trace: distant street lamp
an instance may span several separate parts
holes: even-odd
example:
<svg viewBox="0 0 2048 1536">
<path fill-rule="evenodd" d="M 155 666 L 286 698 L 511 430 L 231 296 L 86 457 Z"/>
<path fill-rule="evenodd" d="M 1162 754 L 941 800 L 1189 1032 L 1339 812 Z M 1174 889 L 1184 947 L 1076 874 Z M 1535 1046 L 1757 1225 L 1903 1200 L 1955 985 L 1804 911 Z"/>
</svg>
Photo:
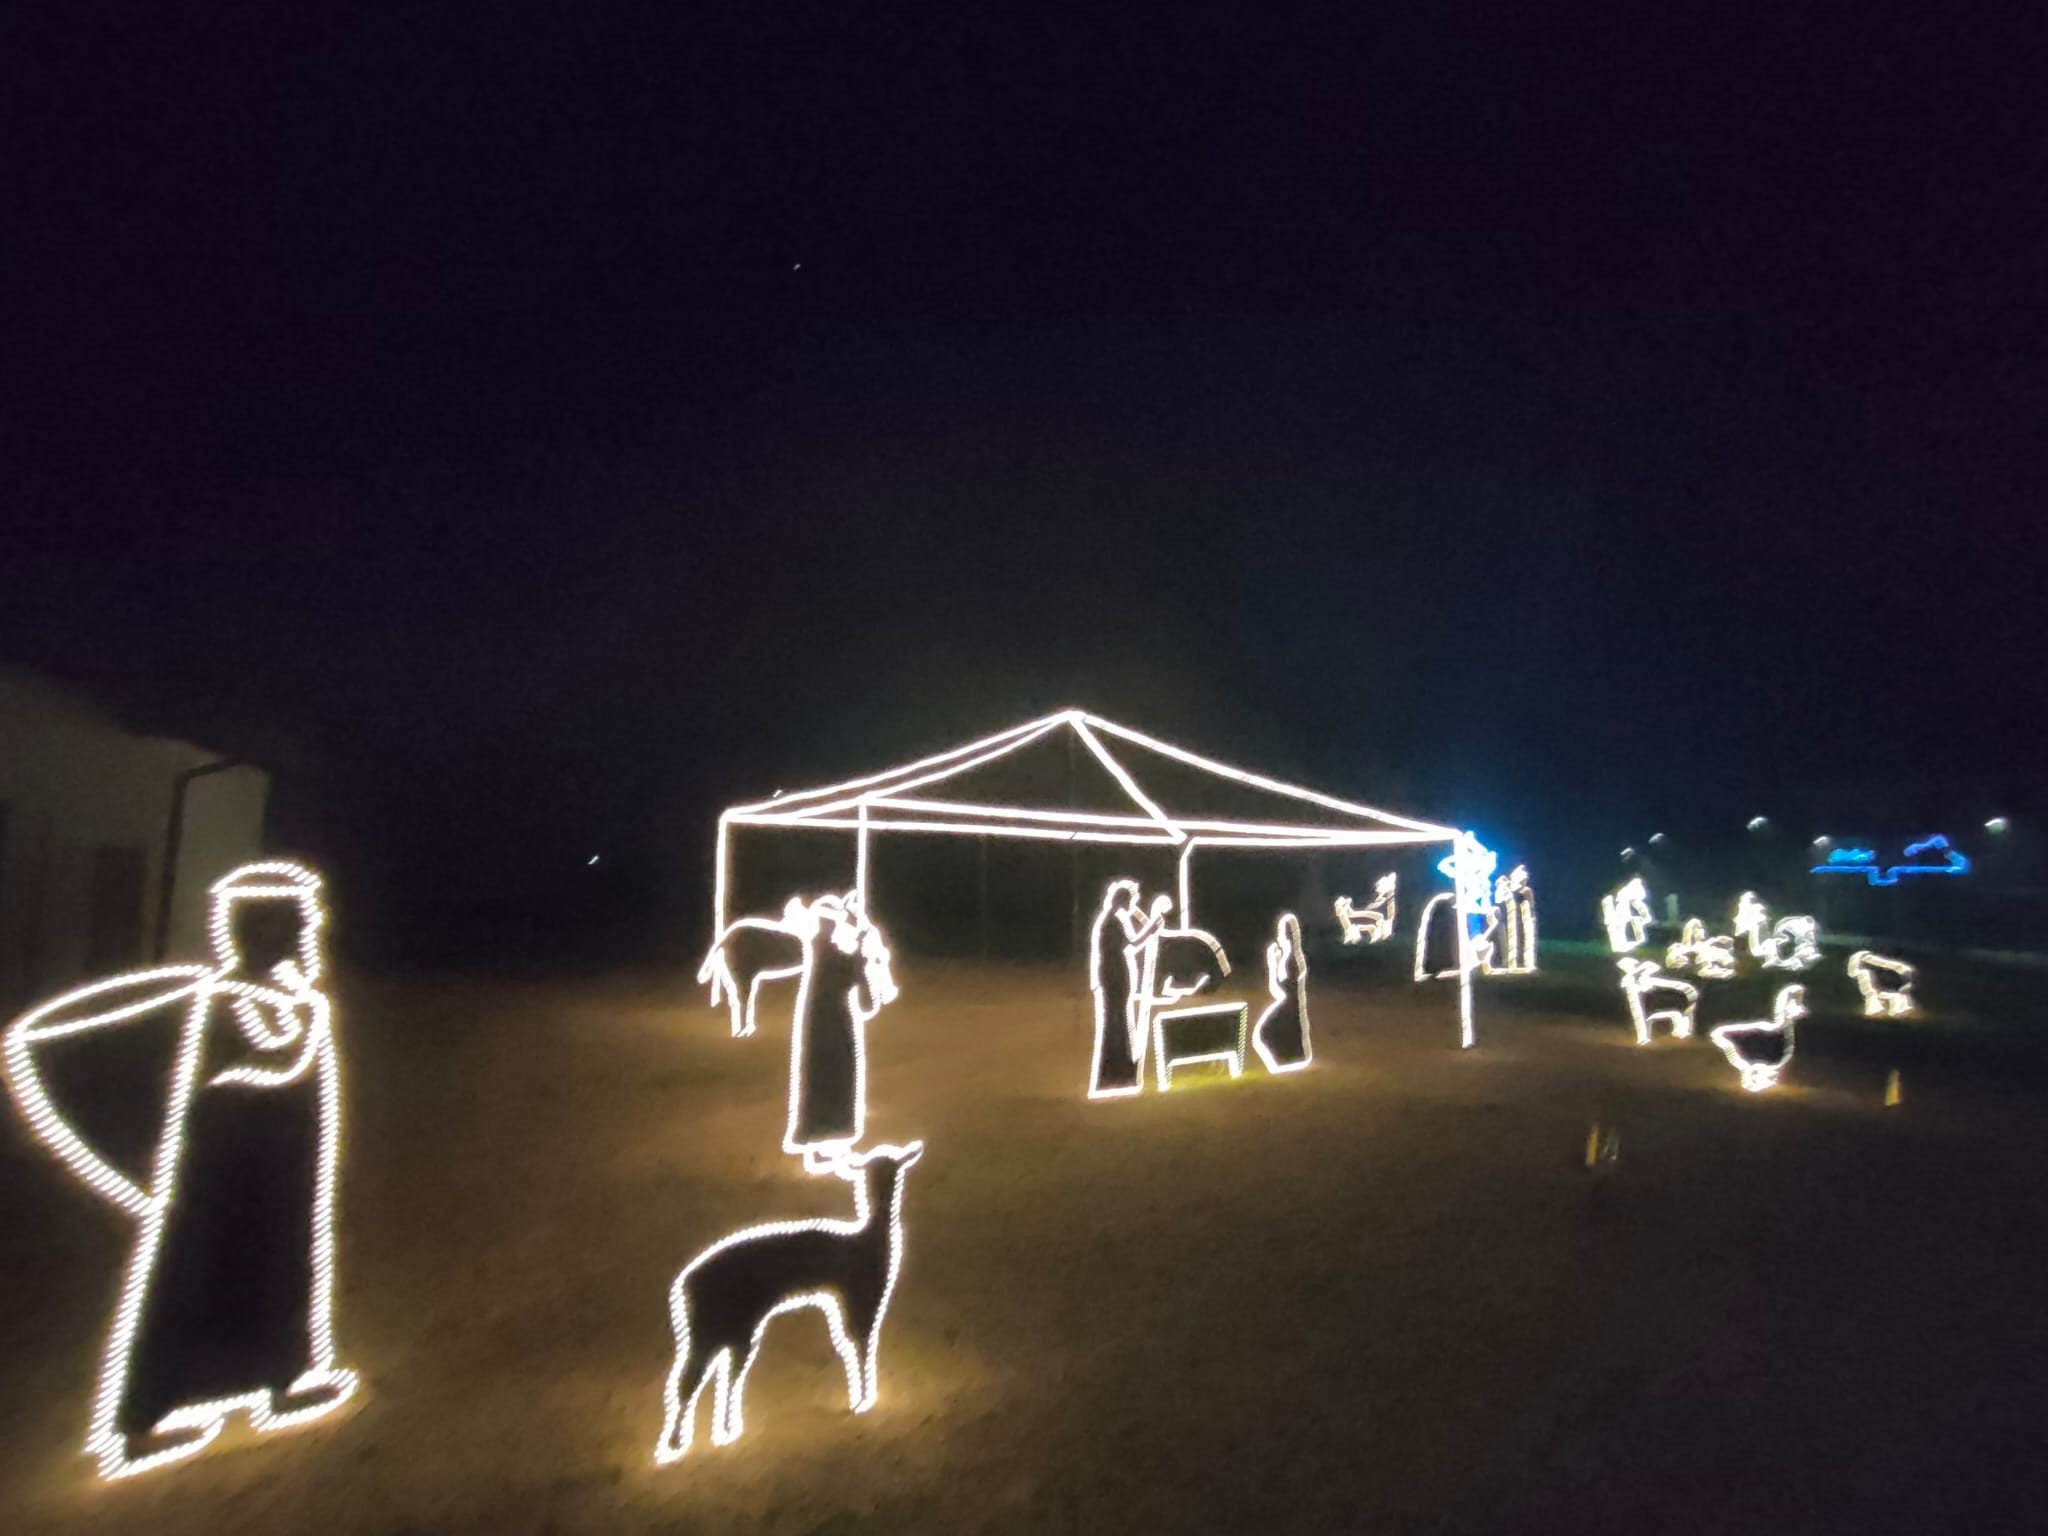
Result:
<svg viewBox="0 0 2048 1536">
<path fill-rule="evenodd" d="M 2009 830 L 2010 824 L 2009 819 L 2004 816 L 1996 816 L 1984 822 L 1985 829 L 1993 833 L 2003 833 Z"/>
<path fill-rule="evenodd" d="M 1750 819 L 1747 824 L 1747 829 L 1753 832 L 1761 830 L 1768 825 L 1768 817 L 1758 815 Z"/>
</svg>

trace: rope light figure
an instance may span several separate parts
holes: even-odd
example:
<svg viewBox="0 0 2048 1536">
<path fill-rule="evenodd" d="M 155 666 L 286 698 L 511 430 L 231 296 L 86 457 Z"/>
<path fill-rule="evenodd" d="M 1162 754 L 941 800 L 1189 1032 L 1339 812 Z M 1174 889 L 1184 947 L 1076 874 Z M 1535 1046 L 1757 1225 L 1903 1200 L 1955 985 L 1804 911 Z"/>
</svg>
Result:
<svg viewBox="0 0 2048 1536">
<path fill-rule="evenodd" d="M 1164 926 L 1170 899 L 1161 894 L 1148 909 L 1141 906 L 1142 894 L 1138 881 L 1118 878 L 1108 886 L 1091 929 L 1089 982 L 1094 1005 L 1094 1047 L 1088 1096 L 1092 1098 L 1126 1096 L 1142 1093 L 1147 1026 L 1145 1012 L 1157 955 L 1156 936 Z"/>
<path fill-rule="evenodd" d="M 1175 1067 L 1211 1062 L 1222 1063 L 1233 1081 L 1241 1076 L 1246 1062 L 1249 1007 L 1240 1001 L 1158 1010 L 1153 1016 L 1156 1073 L 1160 1092 L 1170 1091 Z"/>
<path fill-rule="evenodd" d="M 321 987 L 323 910 L 318 876 L 294 863 L 261 861 L 234 871 L 210 888 L 211 963 L 144 970 L 90 984 L 41 1005 L 9 1026 L 4 1043 L 7 1084 L 34 1134 L 94 1192 L 137 1221 L 137 1234 L 104 1350 L 85 1448 L 108 1479 L 133 1475 L 195 1456 L 241 1411 L 259 1433 L 291 1428 L 332 1413 L 352 1395 L 358 1379 L 338 1364 L 332 1318 L 335 1277 L 334 1221 L 340 1136 L 339 1074 L 329 1001 Z M 161 1016 L 181 1011 L 168 1092 L 146 1184 L 128 1178 L 65 1119 L 44 1083 L 44 1054 L 54 1046 Z"/>
<path fill-rule="evenodd" d="M 768 1223 L 735 1232 L 701 1252 L 677 1275 L 668 1298 L 676 1352 L 666 1383 L 664 1424 L 654 1452 L 657 1464 L 673 1464 L 691 1449 L 697 1400 L 712 1386 L 711 1437 L 714 1445 L 729 1445 L 742 1434 L 745 1383 L 774 1318 L 809 1307 L 822 1313 L 846 1374 L 850 1411 L 869 1412 L 878 1397 L 878 1348 L 881 1329 L 902 1266 L 904 1173 L 923 1155 L 922 1141 L 905 1146 L 884 1145 L 841 1157 L 826 1170 L 853 1185 L 854 1218 Z"/>
<path fill-rule="evenodd" d="M 1295 914 L 1287 913 L 1279 917 L 1275 939 L 1266 948 L 1268 987 L 1272 1001 L 1260 1016 L 1252 1032 L 1252 1043 L 1268 1072 L 1276 1075 L 1302 1070 L 1312 1063 L 1312 1051 L 1307 994 L 1308 965 L 1303 950 L 1300 923 Z"/>
<path fill-rule="evenodd" d="M 1143 1092 L 1144 1062 L 1162 1007 L 1203 991 L 1231 973 L 1229 961 L 1219 941 L 1202 929 L 1166 926 L 1174 901 L 1162 892 L 1146 903 L 1138 881 L 1118 878 L 1108 885 L 1091 929 L 1089 982 L 1094 1006 L 1094 1047 L 1088 1098 L 1128 1097 Z"/>
<path fill-rule="evenodd" d="M 1451 932 L 1449 950 L 1453 963 L 1443 967 L 1432 967 L 1429 956 L 1433 927 L 1441 930 L 1442 924 L 1438 917 L 1439 910 L 1449 909 L 1452 916 L 1456 917 L 1454 893 L 1444 892 L 1431 897 L 1421 911 L 1417 925 L 1413 979 L 1418 982 L 1455 977 L 1461 973 L 1456 958 L 1460 934 L 1456 929 Z"/>
<path fill-rule="evenodd" d="M 759 986 L 765 980 L 796 975 L 798 984 L 792 1010 L 790 1084 L 783 1150 L 803 1157 L 807 1171 L 821 1171 L 859 1144 L 865 1125 L 865 1027 L 896 995 L 890 952 L 881 930 L 868 919 L 856 892 L 787 902 L 782 919 L 742 919 L 728 926 L 697 974 L 712 986 L 712 1002 L 726 1002 L 739 1037 L 754 1033 Z M 782 936 L 782 954 L 749 973 L 743 1007 L 739 1002 L 740 982 L 727 949 L 744 930 Z M 796 959 L 788 958 L 788 940 L 799 946 Z"/>
<path fill-rule="evenodd" d="M 1772 1019 L 1725 1024 L 1711 1029 L 1710 1038 L 1739 1073 L 1744 1090 L 1759 1093 L 1776 1085 L 1784 1068 L 1791 1062 L 1795 1049 L 1795 1020 L 1807 1016 L 1803 985 L 1793 984 L 1781 988 L 1776 997 Z"/>
<path fill-rule="evenodd" d="M 1602 918 L 1611 952 L 1618 955 L 1630 953 L 1641 946 L 1654 919 L 1648 903 L 1647 887 L 1641 877 L 1633 877 L 1617 890 L 1603 897 L 1601 903 Z"/>
<path fill-rule="evenodd" d="M 1395 930 L 1397 918 L 1396 904 L 1397 874 L 1391 872 L 1380 877 L 1375 886 L 1375 895 L 1363 910 L 1355 909 L 1350 896 L 1340 896 L 1335 900 L 1334 909 L 1343 943 L 1348 946 L 1363 942 L 1375 944 L 1390 938 Z"/>
<path fill-rule="evenodd" d="M 1676 971 L 1692 965 L 1702 979 L 1719 980 L 1731 979 L 1737 974 L 1732 935 L 1707 936 L 1703 920 L 1696 917 L 1684 920 L 1678 940 L 1666 948 L 1665 965 Z"/>
<path fill-rule="evenodd" d="M 1761 959 L 1769 952 L 1771 944 L 1767 909 L 1752 891 L 1745 891 L 1739 896 L 1733 915 L 1731 927 L 1733 935 L 1744 940 L 1751 957 Z"/>
<path fill-rule="evenodd" d="M 1778 920 L 1772 929 L 1762 960 L 1762 968 L 1802 971 L 1818 963 L 1822 959 L 1817 921 L 1812 916 L 1789 916 Z"/>
<path fill-rule="evenodd" d="M 1537 972 L 1537 936 L 1535 902 L 1526 866 L 1517 865 L 1508 874 L 1497 879 L 1494 886 L 1493 903 L 1496 919 L 1488 932 L 1499 935 L 1484 957 L 1486 968 L 1497 974 L 1525 975 Z M 1499 953 L 1502 962 L 1496 966 L 1491 963 L 1494 952 Z"/>
<path fill-rule="evenodd" d="M 1865 1017 L 1904 1017 L 1918 1012 L 1912 993 L 1914 967 L 1905 962 L 1880 956 L 1868 950 L 1858 950 L 1848 957 L 1847 973 L 1856 983 L 1862 997 Z"/>
<path fill-rule="evenodd" d="M 1621 983 L 1639 1046 L 1652 1044 L 1655 1025 L 1661 1020 L 1667 1025 L 1673 1038 L 1683 1040 L 1693 1037 L 1699 990 L 1688 983 L 1662 974 L 1655 962 L 1623 957 L 1616 962 L 1621 974 Z M 1676 1006 L 1656 1007 L 1651 1005 L 1667 999 Z"/>
</svg>

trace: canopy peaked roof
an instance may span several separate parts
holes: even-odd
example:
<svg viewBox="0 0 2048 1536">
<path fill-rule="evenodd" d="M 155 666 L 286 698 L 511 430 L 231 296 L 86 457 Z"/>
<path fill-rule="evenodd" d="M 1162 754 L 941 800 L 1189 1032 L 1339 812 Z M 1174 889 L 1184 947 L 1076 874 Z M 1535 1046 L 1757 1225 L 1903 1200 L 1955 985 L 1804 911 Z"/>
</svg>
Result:
<svg viewBox="0 0 2048 1536">
<path fill-rule="evenodd" d="M 1178 846 L 1362 846 L 1440 842 L 1456 838 L 1456 829 L 1326 795 L 1202 756 L 1078 709 L 1067 709 L 886 771 L 729 809 L 722 820 L 733 824 L 904 831 Z"/>
</svg>

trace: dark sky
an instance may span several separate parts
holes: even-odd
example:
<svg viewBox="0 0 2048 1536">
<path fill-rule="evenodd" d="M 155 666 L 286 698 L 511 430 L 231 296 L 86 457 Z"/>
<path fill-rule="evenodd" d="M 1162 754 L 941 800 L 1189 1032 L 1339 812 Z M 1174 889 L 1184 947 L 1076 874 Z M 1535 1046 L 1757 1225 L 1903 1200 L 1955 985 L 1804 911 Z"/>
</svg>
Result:
<svg viewBox="0 0 2048 1536">
<path fill-rule="evenodd" d="M 314 770 L 346 820 L 422 882 L 503 881 L 580 849 L 688 843 L 725 799 L 879 764 L 1070 701 L 1345 791 L 1541 841 L 1835 781 L 2035 772 L 2045 703 L 2040 506 L 2048 489 L 2048 162 L 2041 40 L 1936 6 L 1506 7 L 1398 21 L 1350 4 L 1274 19 L 1269 7 L 956 8 L 935 18 L 860 6 L 497 6 L 50 7 L 10 23 L 10 215 L 0 647 L 171 727 L 289 755 Z"/>
</svg>

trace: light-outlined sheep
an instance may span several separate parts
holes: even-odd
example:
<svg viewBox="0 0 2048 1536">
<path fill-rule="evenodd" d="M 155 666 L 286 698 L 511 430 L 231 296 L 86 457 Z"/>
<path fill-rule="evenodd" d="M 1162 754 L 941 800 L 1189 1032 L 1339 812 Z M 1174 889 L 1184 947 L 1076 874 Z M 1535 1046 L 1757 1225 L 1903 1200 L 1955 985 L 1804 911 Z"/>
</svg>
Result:
<svg viewBox="0 0 2048 1536">
<path fill-rule="evenodd" d="M 1915 967 L 1905 962 L 1880 956 L 1868 950 L 1859 950 L 1848 956 L 1847 973 L 1856 983 L 1863 1000 L 1864 1012 L 1867 1017 L 1904 1017 L 1918 1012 L 1911 992 Z"/>
<path fill-rule="evenodd" d="M 1678 940 L 1666 948 L 1665 965 L 1676 971 L 1692 964 L 1703 979 L 1724 980 L 1736 976 L 1733 936 L 1707 936 L 1703 920 L 1695 917 L 1684 920 Z"/>
<path fill-rule="evenodd" d="M 665 1423 L 655 1451 L 656 1464 L 674 1463 L 691 1449 L 696 1402 L 708 1384 L 714 1389 L 710 1434 L 715 1445 L 728 1445 L 742 1433 L 744 1384 L 774 1317 L 811 1306 L 824 1314 L 832 1342 L 846 1371 L 850 1411 L 866 1413 L 877 1398 L 877 1355 L 880 1331 L 900 1271 L 903 1249 L 903 1175 L 923 1155 L 922 1141 L 903 1146 L 883 1145 L 842 1158 L 828 1170 L 853 1184 L 855 1217 L 772 1223 L 736 1231 L 700 1253 L 678 1274 L 668 1297 L 676 1352 L 665 1390 Z"/>
<path fill-rule="evenodd" d="M 1780 989 L 1774 1002 L 1773 1019 L 1737 1022 L 1713 1027 L 1709 1036 L 1739 1073 L 1743 1089 L 1756 1093 L 1773 1087 L 1795 1054 L 1795 1020 L 1806 1015 L 1803 984 L 1791 984 Z"/>
<path fill-rule="evenodd" d="M 1393 936 L 1397 921 L 1397 874 L 1391 872 L 1380 877 L 1375 884 L 1375 895 L 1365 908 L 1356 910 L 1349 896 L 1336 897 L 1334 910 L 1343 943 L 1348 946 L 1360 943 L 1377 944 Z"/>
<path fill-rule="evenodd" d="M 1699 991 L 1691 984 L 1663 975 L 1655 962 L 1624 958 L 1616 961 L 1621 977 L 1621 985 L 1629 1008 L 1638 1046 L 1652 1043 L 1656 1023 L 1661 1020 L 1668 1024 L 1673 1039 L 1689 1039 L 1693 1034 Z M 1652 1005 L 1665 997 L 1674 1000 L 1678 1007 L 1656 1007 Z"/>
<path fill-rule="evenodd" d="M 1778 920 L 1772 928 L 1762 959 L 1763 968 L 1798 972 L 1817 964 L 1822 958 L 1817 920 L 1810 916 L 1788 916 Z"/>
</svg>

